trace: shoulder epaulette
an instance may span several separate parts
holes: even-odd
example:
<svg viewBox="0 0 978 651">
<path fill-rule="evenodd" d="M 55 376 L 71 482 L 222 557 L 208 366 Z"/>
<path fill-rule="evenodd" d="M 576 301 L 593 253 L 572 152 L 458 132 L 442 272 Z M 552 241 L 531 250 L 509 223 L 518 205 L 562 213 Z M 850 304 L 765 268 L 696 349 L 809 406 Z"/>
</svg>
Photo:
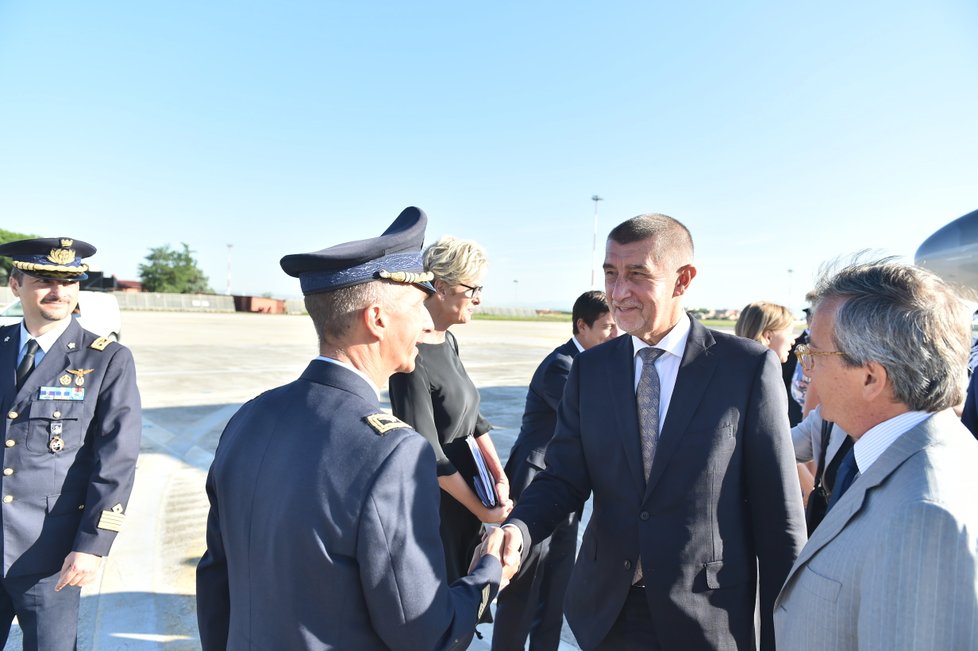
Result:
<svg viewBox="0 0 978 651">
<path fill-rule="evenodd" d="M 383 436 L 388 432 L 394 429 L 401 428 L 409 428 L 410 426 L 392 415 L 381 412 L 368 416 L 364 419 L 369 426 L 379 435 Z"/>
<path fill-rule="evenodd" d="M 90 348 L 100 351 L 104 351 L 107 346 L 111 343 L 111 339 L 104 337 L 100 337 L 91 343 Z"/>
</svg>

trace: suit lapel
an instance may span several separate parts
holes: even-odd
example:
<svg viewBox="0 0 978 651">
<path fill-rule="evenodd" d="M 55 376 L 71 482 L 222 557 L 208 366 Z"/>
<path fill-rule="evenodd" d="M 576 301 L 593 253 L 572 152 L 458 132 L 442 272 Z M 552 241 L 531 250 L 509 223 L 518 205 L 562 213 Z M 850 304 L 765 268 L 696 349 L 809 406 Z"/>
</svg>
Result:
<svg viewBox="0 0 978 651">
<path fill-rule="evenodd" d="M 935 438 L 942 426 L 942 421 L 949 416 L 945 413 L 939 413 L 930 417 L 898 437 L 872 465 L 866 473 L 859 476 L 839 501 L 825 517 L 813 533 L 789 573 L 786 585 L 798 570 L 819 551 L 838 536 L 847 525 L 863 508 L 868 494 L 875 489 L 912 456 L 935 442 Z"/>
<path fill-rule="evenodd" d="M 708 385 L 717 364 L 707 350 L 716 342 L 708 330 L 693 318 L 666 418 L 661 428 L 645 497 L 649 496 L 662 476 L 670 460 L 681 444 L 683 436 L 698 406 L 705 396 Z"/>
<path fill-rule="evenodd" d="M 4 411 L 12 402 L 15 397 L 16 371 L 16 363 L 20 345 L 19 336 L 19 324 L 3 328 L 0 332 L 0 402 L 3 406 Z"/>
<path fill-rule="evenodd" d="M 613 349 L 609 351 L 611 363 L 602 365 L 605 373 L 604 380 L 611 397 L 610 406 L 615 418 L 615 426 L 607 429 L 609 433 L 614 432 L 618 436 L 623 447 L 626 464 L 638 488 L 638 494 L 644 488 L 645 480 L 642 465 L 642 458 L 634 383 L 634 354 L 631 336 L 623 335 L 608 344 Z"/>
</svg>

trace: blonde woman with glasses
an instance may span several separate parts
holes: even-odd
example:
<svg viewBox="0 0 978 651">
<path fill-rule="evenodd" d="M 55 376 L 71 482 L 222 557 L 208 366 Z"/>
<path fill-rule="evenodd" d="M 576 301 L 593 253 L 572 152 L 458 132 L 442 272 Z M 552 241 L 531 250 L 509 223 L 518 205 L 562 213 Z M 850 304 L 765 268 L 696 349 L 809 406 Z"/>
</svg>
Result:
<svg viewBox="0 0 978 651">
<path fill-rule="evenodd" d="M 489 432 L 491 425 L 480 415 L 480 395 L 460 360 L 457 341 L 449 328 L 469 321 L 481 301 L 487 259 L 484 251 L 477 243 L 446 236 L 428 247 L 423 257 L 425 269 L 433 273 L 436 292 L 424 301 L 433 322 L 433 330 L 427 343 L 420 344 L 414 372 L 392 376 L 388 385 L 394 415 L 411 425 L 429 441 L 436 455 L 438 479 L 441 490 L 441 536 L 445 551 L 449 582 L 466 575 L 473 551 L 479 540 L 480 523 L 501 523 L 512 509 L 507 480 Z M 474 455 L 482 456 L 495 492 L 495 506 L 487 506 L 475 487 L 479 472 Z"/>
</svg>

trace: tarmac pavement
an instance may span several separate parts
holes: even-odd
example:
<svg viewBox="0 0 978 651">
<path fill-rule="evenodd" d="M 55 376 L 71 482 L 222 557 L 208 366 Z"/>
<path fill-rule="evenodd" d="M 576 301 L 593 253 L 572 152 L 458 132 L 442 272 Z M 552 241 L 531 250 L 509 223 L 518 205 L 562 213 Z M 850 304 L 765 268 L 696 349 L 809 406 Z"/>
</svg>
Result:
<svg viewBox="0 0 978 651">
<path fill-rule="evenodd" d="M 126 524 L 95 582 L 83 589 L 79 651 L 151 650 L 182 651 L 199 649 L 195 608 L 195 566 L 205 548 L 204 535 L 208 505 L 204 489 L 206 473 L 224 425 L 244 402 L 266 390 L 294 380 L 318 351 L 314 332 L 309 317 L 253 314 L 202 314 L 175 312 L 123 312 L 122 342 L 133 350 L 144 409 L 142 448 Z M 459 341 L 461 356 L 482 397 L 482 412 L 495 427 L 491 435 L 504 462 L 518 433 L 527 386 L 535 368 L 547 353 L 570 337 L 570 323 L 478 321 L 452 328 Z M 481 625 L 484 640 L 474 639 L 469 648 L 474 651 L 490 650 L 491 626 Z M 16 625 L 4 650 L 20 649 L 21 641 Z M 578 649 L 566 626 L 561 651 Z"/>
</svg>

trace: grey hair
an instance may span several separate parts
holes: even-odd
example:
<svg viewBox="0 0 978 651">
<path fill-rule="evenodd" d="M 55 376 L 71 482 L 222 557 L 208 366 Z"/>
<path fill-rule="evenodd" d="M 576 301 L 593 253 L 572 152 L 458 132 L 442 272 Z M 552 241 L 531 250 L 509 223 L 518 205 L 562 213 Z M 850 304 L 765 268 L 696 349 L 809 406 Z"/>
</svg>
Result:
<svg viewBox="0 0 978 651">
<path fill-rule="evenodd" d="M 376 302 L 387 304 L 391 297 L 392 289 L 400 285 L 386 281 L 372 281 L 326 292 L 307 295 L 304 300 L 305 306 L 313 322 L 320 344 L 335 344 L 343 342 L 363 309 Z"/>
<path fill-rule="evenodd" d="M 677 269 L 682 266 L 693 263 L 694 249 L 692 237 L 687 227 L 673 217 L 657 213 L 651 213 L 636 216 L 616 226 L 608 235 L 608 239 L 619 244 L 628 244 L 639 241 L 652 240 L 652 258 L 657 262 L 665 262 Z"/>
<path fill-rule="evenodd" d="M 817 284 L 813 304 L 815 308 L 827 300 L 842 301 L 836 314 L 833 342 L 847 366 L 860 366 L 873 361 L 885 368 L 892 386 L 895 399 L 915 411 L 935 412 L 958 405 L 965 394 L 966 370 L 971 342 L 970 310 L 949 285 L 933 273 L 922 268 L 898 262 L 893 256 L 874 261 L 852 263 L 833 274 L 824 274 Z"/>
<path fill-rule="evenodd" d="M 456 286 L 466 280 L 471 280 L 480 274 L 486 267 L 488 263 L 487 257 L 483 248 L 473 241 L 463 240 L 447 235 L 427 247 L 423 254 L 423 261 L 425 269 L 433 273 L 435 280 L 439 280 L 450 286 Z"/>
</svg>

